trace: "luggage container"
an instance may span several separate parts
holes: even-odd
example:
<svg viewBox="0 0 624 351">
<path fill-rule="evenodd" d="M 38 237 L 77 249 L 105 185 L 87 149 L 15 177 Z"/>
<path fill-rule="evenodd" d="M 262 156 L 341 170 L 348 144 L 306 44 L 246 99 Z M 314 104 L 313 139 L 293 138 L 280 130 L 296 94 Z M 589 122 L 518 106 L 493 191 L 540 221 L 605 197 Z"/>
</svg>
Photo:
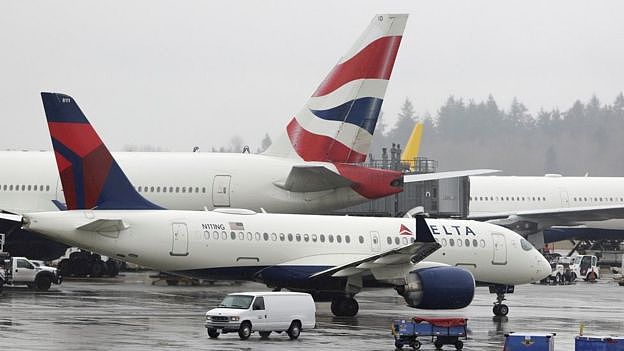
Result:
<svg viewBox="0 0 624 351">
<path fill-rule="evenodd" d="M 513 332 L 505 335 L 505 343 L 503 351 L 554 351 L 554 339 L 555 333 L 546 333 L 542 334 L 536 333 L 517 333 Z"/>
<path fill-rule="evenodd" d="M 624 351 L 624 337 L 611 337 L 589 336 L 575 336 L 575 351 Z"/>
</svg>

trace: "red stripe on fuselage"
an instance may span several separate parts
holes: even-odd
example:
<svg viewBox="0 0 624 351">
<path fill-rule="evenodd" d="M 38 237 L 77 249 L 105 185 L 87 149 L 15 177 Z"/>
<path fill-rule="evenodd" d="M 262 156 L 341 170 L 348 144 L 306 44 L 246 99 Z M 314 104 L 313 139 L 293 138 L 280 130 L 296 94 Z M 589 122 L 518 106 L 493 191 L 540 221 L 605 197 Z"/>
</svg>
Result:
<svg viewBox="0 0 624 351">
<path fill-rule="evenodd" d="M 298 155 L 306 161 L 348 162 L 349 163 L 362 162 L 366 160 L 366 155 L 357 152 L 336 140 L 330 137 L 312 133 L 300 126 L 295 117 L 287 124 L 287 132 L 292 145 Z"/>
<path fill-rule="evenodd" d="M 90 124 L 63 122 L 49 122 L 48 125 L 51 136 L 82 158 L 102 144 L 101 140 Z"/>
<path fill-rule="evenodd" d="M 390 185 L 393 181 L 402 179 L 402 173 L 398 171 L 370 168 L 349 164 L 334 163 L 340 174 L 354 183 L 352 189 L 367 199 L 375 199 L 398 193 L 404 190 L 400 181 L 396 186 Z"/>
<path fill-rule="evenodd" d="M 343 63 L 336 65 L 316 90 L 313 96 L 323 96 L 332 92 L 347 83 L 359 79 L 389 79 L 391 74 L 401 40 L 402 36 L 387 36 L 378 39 L 369 44 L 355 55 Z"/>
</svg>

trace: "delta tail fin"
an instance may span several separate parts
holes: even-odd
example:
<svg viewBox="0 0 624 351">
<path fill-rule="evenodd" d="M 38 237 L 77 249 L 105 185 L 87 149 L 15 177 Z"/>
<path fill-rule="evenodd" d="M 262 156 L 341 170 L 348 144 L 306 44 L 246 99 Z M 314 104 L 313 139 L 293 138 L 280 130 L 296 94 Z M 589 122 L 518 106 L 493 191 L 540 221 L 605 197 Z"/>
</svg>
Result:
<svg viewBox="0 0 624 351">
<path fill-rule="evenodd" d="M 57 164 L 63 188 L 66 203 L 69 210 L 82 209 L 121 209 L 125 210 L 142 209 L 162 209 L 140 195 L 135 189 L 114 159 L 72 97 L 63 94 L 42 92 L 41 94 Z"/>
<path fill-rule="evenodd" d="M 408 14 L 384 14 L 375 16 L 370 24 L 348 52 L 330 72 L 319 86 L 299 113 L 290 121 L 282 134 L 278 136 L 265 154 L 269 155 L 302 159 L 306 161 L 345 162 L 363 162 L 366 158 L 377 122 L 383 100 L 396 57 L 407 20 Z"/>
</svg>

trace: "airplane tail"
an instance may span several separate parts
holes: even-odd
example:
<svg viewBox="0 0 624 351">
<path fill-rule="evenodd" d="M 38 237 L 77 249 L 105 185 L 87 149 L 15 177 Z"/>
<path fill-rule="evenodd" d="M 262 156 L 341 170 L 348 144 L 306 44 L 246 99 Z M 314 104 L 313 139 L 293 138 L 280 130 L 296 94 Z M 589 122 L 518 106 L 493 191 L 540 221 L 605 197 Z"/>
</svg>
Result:
<svg viewBox="0 0 624 351">
<path fill-rule="evenodd" d="M 72 97 L 63 94 L 42 92 L 41 94 L 63 189 L 68 210 L 81 209 L 162 209 L 143 197 L 137 192 L 110 153 Z"/>
<path fill-rule="evenodd" d="M 418 156 L 424 127 L 423 123 L 418 122 L 414 127 L 403 152 L 401 156 L 401 162 L 407 162 L 411 170 L 415 170 L 415 161 Z"/>
<path fill-rule="evenodd" d="M 330 72 L 312 95 L 304 107 L 288 124 L 285 130 L 264 153 L 269 155 L 302 159 L 306 161 L 343 162 L 351 163 L 365 161 L 368 152 L 383 100 L 407 20 L 408 14 L 385 14 L 375 16 L 370 24 L 348 52 Z"/>
</svg>

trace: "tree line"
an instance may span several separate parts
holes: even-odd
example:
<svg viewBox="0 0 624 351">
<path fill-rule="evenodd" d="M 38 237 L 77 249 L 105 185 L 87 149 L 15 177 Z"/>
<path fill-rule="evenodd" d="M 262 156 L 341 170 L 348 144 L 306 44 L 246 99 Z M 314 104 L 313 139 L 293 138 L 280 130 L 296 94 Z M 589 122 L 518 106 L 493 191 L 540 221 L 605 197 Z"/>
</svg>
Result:
<svg viewBox="0 0 624 351">
<path fill-rule="evenodd" d="M 440 170 L 454 170 L 476 168 L 490 168 L 499 169 L 510 175 L 542 175 L 546 173 L 560 173 L 565 175 L 624 176 L 624 96 L 621 92 L 611 104 L 601 102 L 595 95 L 585 102 L 578 100 L 567 110 L 540 110 L 535 114 L 531 114 L 523 103 L 515 99 L 508 108 L 500 108 L 491 94 L 485 101 L 466 100 L 451 95 L 434 116 L 427 115 L 417 116 L 409 99 L 405 100 L 395 125 L 391 128 L 384 123 L 382 115 L 379 120 L 370 151 L 374 158 L 380 158 L 382 146 L 390 149 L 392 142 L 404 146 L 415 123 L 420 121 L 425 125 L 420 155 L 439 161 Z"/>
</svg>

